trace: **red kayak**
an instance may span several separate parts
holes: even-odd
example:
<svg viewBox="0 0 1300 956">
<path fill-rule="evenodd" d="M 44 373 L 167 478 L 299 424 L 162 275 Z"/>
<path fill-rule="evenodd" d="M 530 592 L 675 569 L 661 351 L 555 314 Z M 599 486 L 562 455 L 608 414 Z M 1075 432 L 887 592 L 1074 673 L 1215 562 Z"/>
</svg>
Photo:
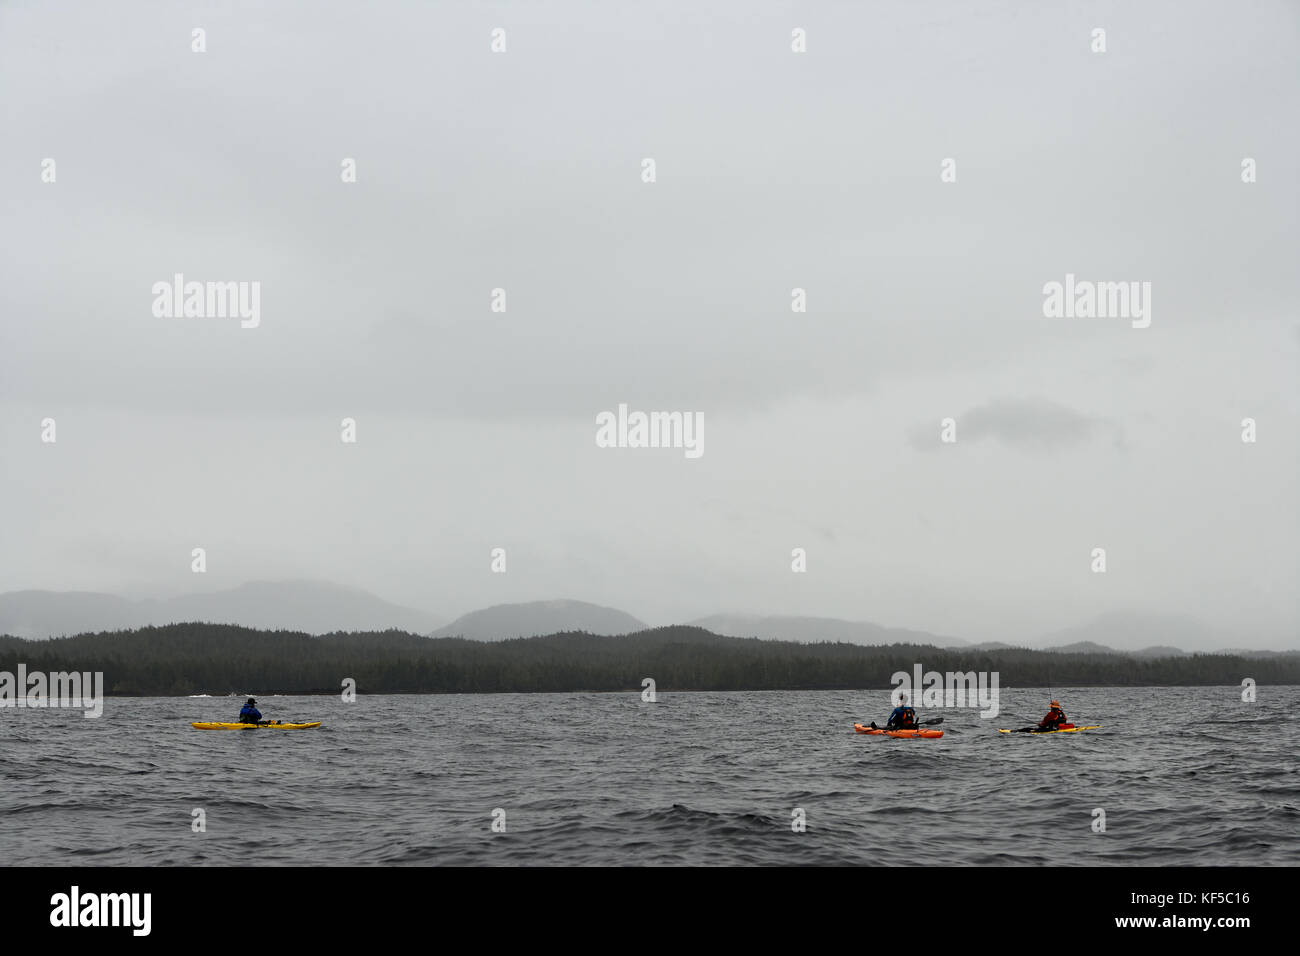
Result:
<svg viewBox="0 0 1300 956">
<path fill-rule="evenodd" d="M 910 729 L 890 730 L 874 728 L 857 723 L 853 727 L 858 734 L 875 735 L 882 735 L 900 738 L 941 738 L 944 734 L 943 730 L 925 729 Z"/>
</svg>

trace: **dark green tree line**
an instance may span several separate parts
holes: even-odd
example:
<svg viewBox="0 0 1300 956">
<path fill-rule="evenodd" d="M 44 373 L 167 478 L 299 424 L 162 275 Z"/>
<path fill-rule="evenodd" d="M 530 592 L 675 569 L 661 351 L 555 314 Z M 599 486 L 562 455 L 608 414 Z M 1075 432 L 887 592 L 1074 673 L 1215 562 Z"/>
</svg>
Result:
<svg viewBox="0 0 1300 956">
<path fill-rule="evenodd" d="M 30 671 L 102 671 L 109 694 L 153 696 L 242 693 L 338 693 L 343 678 L 354 678 L 361 693 L 451 693 L 618 691 L 639 690 L 643 678 L 652 677 L 660 691 L 709 690 L 863 689 L 890 687 L 890 675 L 921 663 L 926 671 L 998 671 L 1001 686 L 1133 686 L 1238 684 L 1247 676 L 1262 684 L 1300 684 L 1300 652 L 1253 658 L 1222 654 L 1146 659 L 1116 654 L 1069 654 L 1019 649 L 984 651 L 909 645 L 863 646 L 838 643 L 809 644 L 725 637 L 694 627 L 666 627 L 618 637 L 573 633 L 489 643 L 457 639 L 434 639 L 399 631 L 333 634 L 317 637 L 289 631 L 260 631 L 227 625 L 185 623 L 37 641 L 0 636 L 0 671 L 15 672 L 20 662 Z"/>
</svg>

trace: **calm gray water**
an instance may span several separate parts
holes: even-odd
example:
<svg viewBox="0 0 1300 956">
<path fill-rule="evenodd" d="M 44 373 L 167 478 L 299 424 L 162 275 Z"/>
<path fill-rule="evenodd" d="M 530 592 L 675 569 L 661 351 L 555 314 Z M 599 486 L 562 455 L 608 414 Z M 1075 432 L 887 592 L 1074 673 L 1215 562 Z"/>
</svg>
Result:
<svg viewBox="0 0 1300 956">
<path fill-rule="evenodd" d="M 941 740 L 899 740 L 855 735 L 850 724 L 886 717 L 888 692 L 661 693 L 653 705 L 634 694 L 411 696 L 258 698 L 265 717 L 322 719 L 318 730 L 202 732 L 190 721 L 235 719 L 238 698 L 111 699 L 97 721 L 69 711 L 0 709 L 0 859 L 6 864 L 132 865 L 581 864 L 1300 864 L 1300 782 L 1296 722 L 1290 715 L 1300 688 L 1264 686 L 1255 704 L 1241 703 L 1239 688 L 1054 689 L 1073 722 L 1105 724 L 1104 732 L 1047 736 L 999 735 L 995 728 L 1021 726 L 1046 711 L 1047 691 L 1003 688 L 1001 717 L 983 721 L 975 710 L 922 710 L 945 719 Z M 1094 807 L 1105 810 L 1106 833 L 1092 832 Z M 193 809 L 205 811 L 207 832 L 192 832 Z M 806 833 L 790 828 L 795 807 L 806 812 Z M 505 833 L 490 830 L 496 808 L 505 810 Z"/>
</svg>

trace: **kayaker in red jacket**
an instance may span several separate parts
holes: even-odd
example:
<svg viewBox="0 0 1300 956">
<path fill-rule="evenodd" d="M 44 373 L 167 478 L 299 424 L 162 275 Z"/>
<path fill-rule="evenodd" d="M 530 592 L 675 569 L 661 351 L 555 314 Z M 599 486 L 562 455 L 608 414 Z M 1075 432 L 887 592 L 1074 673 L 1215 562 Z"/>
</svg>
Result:
<svg viewBox="0 0 1300 956">
<path fill-rule="evenodd" d="M 1043 730 L 1054 730 L 1067 723 L 1067 718 L 1058 700 L 1052 700 L 1050 703 L 1050 712 L 1039 722 L 1038 729 Z"/>
</svg>

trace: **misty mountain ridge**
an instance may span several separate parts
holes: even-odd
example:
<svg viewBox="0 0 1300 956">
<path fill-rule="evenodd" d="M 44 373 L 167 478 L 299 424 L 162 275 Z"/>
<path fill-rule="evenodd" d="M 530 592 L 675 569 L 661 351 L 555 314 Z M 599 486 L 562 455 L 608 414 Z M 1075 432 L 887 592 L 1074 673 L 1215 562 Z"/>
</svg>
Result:
<svg viewBox="0 0 1300 956">
<path fill-rule="evenodd" d="M 564 632 L 581 632 L 604 635 L 621 635 L 647 630 L 647 624 L 621 610 L 575 600 L 563 599 L 497 605 L 471 612 L 432 632 L 429 637 L 460 637 L 483 641 L 496 641 L 532 637 Z"/>
<path fill-rule="evenodd" d="M 446 624 L 429 612 L 391 603 L 361 589 L 313 580 L 253 581 L 230 589 L 162 599 L 133 600 L 101 592 L 29 590 L 0 593 L 0 634 L 35 639 L 189 621 L 230 624 L 265 630 L 290 630 L 310 634 L 396 629 L 422 635 L 494 641 L 572 632 L 621 636 L 646 630 L 652 626 L 620 609 L 571 599 L 507 603 L 471 611 Z M 1182 617 L 1116 610 L 1071 628 L 1054 631 L 1035 642 L 970 641 L 908 628 L 886 627 L 871 622 L 805 615 L 713 614 L 686 623 L 721 636 L 809 643 L 833 642 L 863 646 L 900 644 L 983 651 L 1033 648 L 1071 654 L 1120 654 L 1142 659 L 1186 656 L 1192 653 L 1242 654 L 1265 657 L 1280 651 L 1234 649 L 1231 634 Z"/>
<path fill-rule="evenodd" d="M 832 642 L 865 645 L 914 644 L 941 647 L 968 647 L 969 642 L 956 638 L 941 636 L 922 631 L 900 628 L 888 628 L 869 622 L 810 616 L 757 616 L 734 614 L 716 614 L 687 622 L 692 626 L 700 627 L 722 636 L 741 637 L 755 637 L 767 640 L 783 640 L 803 643 Z"/>
<path fill-rule="evenodd" d="M 1119 652 L 1114 648 L 1091 641 L 1079 641 L 1070 644 L 1051 646 L 1042 649 L 1049 652 L 1067 654 L 1114 654 Z"/>
<path fill-rule="evenodd" d="M 394 628 L 421 634 L 441 624 L 441 619 L 427 612 L 390 603 L 366 591 L 325 582 L 305 580 L 251 582 L 230 589 L 184 595 L 172 598 L 134 600 L 99 592 L 29 590 L 0 593 L 0 634 L 36 639 L 107 630 L 120 630 L 181 622 L 223 623 L 268 630 L 293 630 L 315 635 L 339 631 L 370 631 Z"/>
<path fill-rule="evenodd" d="M 1058 650 L 1077 645 L 1096 644 L 1101 650 L 1080 652 L 1115 652 L 1139 654 L 1156 649 L 1180 651 L 1211 652 L 1218 648 L 1233 646 L 1235 635 L 1228 631 L 1206 625 L 1188 617 L 1153 613 L 1146 611 L 1121 610 L 1104 613 L 1082 624 L 1049 633 L 1040 639 L 1037 645 L 1047 649 Z"/>
</svg>

